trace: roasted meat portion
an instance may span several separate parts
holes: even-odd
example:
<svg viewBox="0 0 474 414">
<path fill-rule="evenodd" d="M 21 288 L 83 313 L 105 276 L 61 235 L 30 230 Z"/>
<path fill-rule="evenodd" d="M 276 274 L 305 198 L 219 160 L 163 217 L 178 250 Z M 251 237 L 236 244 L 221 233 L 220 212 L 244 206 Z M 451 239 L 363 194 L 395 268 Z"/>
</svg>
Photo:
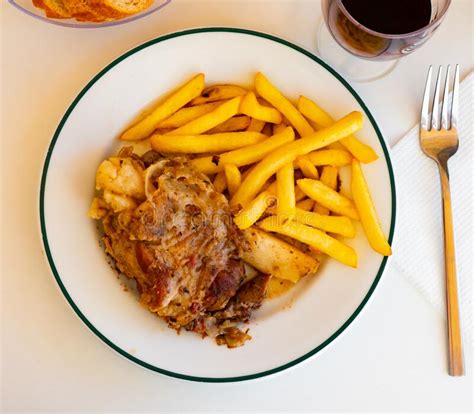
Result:
<svg viewBox="0 0 474 414">
<path fill-rule="evenodd" d="M 251 310 L 261 305 L 268 276 L 259 276 L 246 284 L 243 264 L 241 257 L 246 242 L 233 222 L 227 199 L 215 190 L 207 177 L 186 164 L 186 160 L 178 158 L 172 159 L 147 156 L 140 160 L 128 152 L 123 152 L 110 161 L 117 169 L 106 179 L 100 175 L 100 182 L 107 183 L 103 189 L 98 181 L 97 187 L 105 193 L 113 189 L 112 195 L 118 197 L 116 182 L 123 174 L 121 168 L 135 167 L 143 178 L 143 191 L 129 189 L 126 195 L 129 199 L 127 203 L 108 206 L 105 200 L 97 198 L 94 203 L 102 209 L 100 214 L 90 214 L 103 220 L 105 250 L 113 257 L 119 270 L 136 281 L 141 300 L 148 308 L 166 321 L 172 327 L 178 330 L 182 328 L 219 338 L 218 343 L 225 343 L 229 346 L 239 346 L 250 337 L 236 329 L 236 323 L 248 320 Z M 137 178 L 131 172 L 127 171 L 126 177 Z M 150 157 L 156 162 L 147 167 Z"/>
</svg>

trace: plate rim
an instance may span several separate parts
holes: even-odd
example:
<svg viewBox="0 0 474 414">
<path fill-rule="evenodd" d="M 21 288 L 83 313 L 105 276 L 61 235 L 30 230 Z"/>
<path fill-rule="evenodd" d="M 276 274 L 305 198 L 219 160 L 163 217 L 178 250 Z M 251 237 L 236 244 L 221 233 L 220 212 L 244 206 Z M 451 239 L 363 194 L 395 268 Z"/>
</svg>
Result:
<svg viewBox="0 0 474 414">
<path fill-rule="evenodd" d="M 314 356 L 341 335 L 357 317 L 373 295 L 387 264 L 388 257 L 383 258 L 374 280 L 361 302 L 347 320 L 331 335 L 315 348 L 301 356 L 287 363 L 271 369 L 252 374 L 230 377 L 211 377 L 187 375 L 157 367 L 132 355 L 114 343 L 104 335 L 88 320 L 75 303 L 62 281 L 54 261 L 49 245 L 44 210 L 45 191 L 50 160 L 56 143 L 66 122 L 78 103 L 95 83 L 110 70 L 124 60 L 145 48 L 170 39 L 194 34 L 219 32 L 243 34 L 263 38 L 283 45 L 303 54 L 325 69 L 337 79 L 351 94 L 359 104 L 366 115 L 375 131 L 382 148 L 388 171 L 392 198 L 391 203 L 392 210 L 388 242 L 392 244 L 394 235 L 396 218 L 396 192 L 394 172 L 388 148 L 378 125 L 370 111 L 358 94 L 344 78 L 334 69 L 317 56 L 302 47 L 280 37 L 263 32 L 248 29 L 229 27 L 203 27 L 169 33 L 152 39 L 132 48 L 115 59 L 96 74 L 76 96 L 62 117 L 55 131 L 46 153 L 41 174 L 39 201 L 39 216 L 41 237 L 50 269 L 55 280 L 64 297 L 81 321 L 101 340 L 120 355 L 137 364 L 152 371 L 171 377 L 191 381 L 213 383 L 221 383 L 253 380 L 275 374 L 290 368 Z"/>
</svg>

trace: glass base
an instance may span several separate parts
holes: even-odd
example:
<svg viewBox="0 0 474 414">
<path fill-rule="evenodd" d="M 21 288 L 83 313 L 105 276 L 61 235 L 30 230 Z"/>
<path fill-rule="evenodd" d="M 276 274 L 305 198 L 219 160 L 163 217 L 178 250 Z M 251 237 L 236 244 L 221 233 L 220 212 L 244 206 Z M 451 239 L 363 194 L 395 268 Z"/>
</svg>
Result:
<svg viewBox="0 0 474 414">
<path fill-rule="evenodd" d="M 321 19 L 317 33 L 316 45 L 318 53 L 321 58 L 340 72 L 343 76 L 349 80 L 357 82 L 367 82 L 379 79 L 390 73 L 398 65 L 398 60 L 382 61 L 372 61 L 357 57 L 347 51 L 337 43 L 329 31 L 323 19 Z"/>
</svg>

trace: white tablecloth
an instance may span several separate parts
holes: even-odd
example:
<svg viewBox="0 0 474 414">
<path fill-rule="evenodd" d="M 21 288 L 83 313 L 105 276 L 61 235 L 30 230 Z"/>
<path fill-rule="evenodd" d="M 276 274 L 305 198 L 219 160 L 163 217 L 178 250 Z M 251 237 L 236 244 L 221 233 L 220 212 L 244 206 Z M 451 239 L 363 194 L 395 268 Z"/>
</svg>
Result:
<svg viewBox="0 0 474 414">
<path fill-rule="evenodd" d="M 2 277 L 1 298 L 2 379 L 0 401 L 3 411 L 109 411 L 315 411 L 468 411 L 471 407 L 472 370 L 466 378 L 450 378 L 446 373 L 445 327 L 443 319 L 427 301 L 393 269 L 388 268 L 370 304 L 346 333 L 318 357 L 281 375 L 256 382 L 219 385 L 192 383 L 171 379 L 143 369 L 118 356 L 83 326 L 59 294 L 49 273 L 39 237 L 37 215 L 37 192 L 44 151 L 64 110 L 86 82 L 108 62 L 134 45 L 166 32 L 197 26 L 215 25 L 240 26 L 280 35 L 311 50 L 314 46 L 317 23 L 321 14 L 319 1 L 226 1 L 176 0 L 162 12 L 126 26 L 97 30 L 74 30 L 44 24 L 18 12 L 5 1 L 0 2 L 2 46 L 1 53 L 2 141 L 2 184 L 1 261 Z M 464 74 L 472 69 L 472 16 L 470 0 L 454 0 L 452 8 L 440 29 L 422 49 L 404 59 L 388 77 L 377 82 L 355 86 L 373 113 L 388 141 L 393 144 L 417 122 L 427 64 L 461 63 Z M 466 343 L 467 364 L 469 369 L 472 348 Z"/>
</svg>

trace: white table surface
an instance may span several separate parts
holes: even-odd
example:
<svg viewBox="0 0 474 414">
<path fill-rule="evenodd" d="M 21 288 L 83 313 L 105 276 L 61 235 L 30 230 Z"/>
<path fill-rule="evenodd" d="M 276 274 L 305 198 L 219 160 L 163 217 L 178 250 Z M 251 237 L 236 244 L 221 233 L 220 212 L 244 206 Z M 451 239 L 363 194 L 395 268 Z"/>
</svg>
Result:
<svg viewBox="0 0 474 414">
<path fill-rule="evenodd" d="M 466 343 L 468 377 L 452 378 L 446 374 L 445 319 L 394 269 L 388 268 L 370 304 L 344 335 L 316 358 L 283 374 L 260 381 L 231 384 L 206 384 L 181 381 L 165 377 L 137 366 L 116 354 L 85 328 L 60 295 L 49 272 L 39 237 L 37 207 L 39 177 L 45 151 L 56 126 L 65 109 L 87 81 L 111 60 L 131 47 L 167 32 L 206 25 L 237 26 L 270 32 L 313 50 L 317 23 L 321 14 L 319 1 L 223 1 L 176 0 L 161 12 L 125 26 L 95 30 L 75 30 L 44 24 L 19 12 L 1 0 L 1 124 L 2 220 L 0 225 L 2 242 L 1 331 L 2 346 L 0 399 L 3 412 L 24 411 L 64 412 L 165 411 L 242 411 L 469 411 L 472 407 L 471 345 Z M 389 143 L 393 144 L 416 123 L 427 64 L 461 63 L 464 74 L 472 70 L 472 1 L 455 0 L 443 25 L 422 49 L 404 59 L 388 77 L 373 83 L 354 85 L 371 109 Z"/>
</svg>

